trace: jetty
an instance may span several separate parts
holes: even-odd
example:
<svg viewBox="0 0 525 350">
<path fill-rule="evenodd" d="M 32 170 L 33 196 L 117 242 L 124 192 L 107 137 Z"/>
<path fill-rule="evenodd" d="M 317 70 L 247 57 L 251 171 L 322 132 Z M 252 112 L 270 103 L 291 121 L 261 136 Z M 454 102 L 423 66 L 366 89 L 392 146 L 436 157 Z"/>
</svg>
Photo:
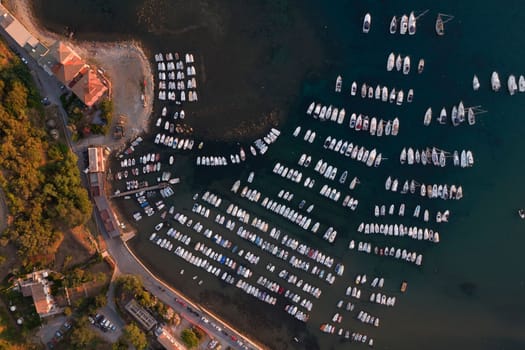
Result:
<svg viewBox="0 0 525 350">
<path fill-rule="evenodd" d="M 165 188 L 170 185 L 169 184 L 168 182 L 161 182 L 161 183 L 154 185 L 140 188 L 128 191 L 122 192 L 118 191 L 111 195 L 110 198 L 111 199 L 122 197 L 135 194 L 144 191 L 151 191 Z"/>
</svg>

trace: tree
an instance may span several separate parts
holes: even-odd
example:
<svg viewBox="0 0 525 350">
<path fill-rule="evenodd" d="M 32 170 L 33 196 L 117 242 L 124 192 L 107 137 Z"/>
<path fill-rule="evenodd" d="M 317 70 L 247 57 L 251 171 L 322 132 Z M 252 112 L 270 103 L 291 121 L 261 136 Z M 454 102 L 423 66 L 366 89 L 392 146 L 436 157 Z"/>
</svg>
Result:
<svg viewBox="0 0 525 350">
<path fill-rule="evenodd" d="M 68 306 L 64 308 L 64 315 L 69 317 L 72 313 L 72 311 L 70 307 Z"/>
<path fill-rule="evenodd" d="M 148 344 L 147 340 L 146 335 L 135 323 L 130 323 L 124 327 L 123 332 L 123 336 L 126 341 L 130 344 L 134 346 L 138 350 L 144 350 Z"/>
<path fill-rule="evenodd" d="M 105 295 L 101 294 L 100 294 L 95 297 L 95 306 L 98 308 L 104 307 L 107 303 L 107 298 Z"/>
<path fill-rule="evenodd" d="M 199 340 L 193 330 L 189 329 L 184 329 L 181 333 L 181 338 L 184 343 L 190 348 L 193 348 L 198 346 L 199 342 Z"/>
<path fill-rule="evenodd" d="M 84 349 L 93 347 L 97 341 L 97 337 L 92 328 L 85 317 L 80 318 L 71 334 L 70 341 L 72 346 L 76 349 Z"/>
</svg>

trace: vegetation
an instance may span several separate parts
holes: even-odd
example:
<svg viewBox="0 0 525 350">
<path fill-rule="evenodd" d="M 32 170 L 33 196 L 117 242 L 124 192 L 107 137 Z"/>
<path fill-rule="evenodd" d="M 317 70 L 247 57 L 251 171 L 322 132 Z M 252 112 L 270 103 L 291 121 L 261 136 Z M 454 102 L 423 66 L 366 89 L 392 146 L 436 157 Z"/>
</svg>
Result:
<svg viewBox="0 0 525 350">
<path fill-rule="evenodd" d="M 83 137 L 85 132 L 88 131 L 95 134 L 103 134 L 105 135 L 109 132 L 113 117 L 114 106 L 112 100 L 105 98 L 107 99 L 102 100 L 98 106 L 94 106 L 100 113 L 100 117 L 102 124 L 89 123 L 85 117 L 85 113 L 92 110 L 87 110 L 81 101 L 72 93 L 64 93 L 60 98 L 62 104 L 68 115 L 69 123 L 75 126 L 75 128 L 78 132 L 74 134 L 78 137 Z"/>
<path fill-rule="evenodd" d="M 90 325 L 86 317 L 84 316 L 79 319 L 71 334 L 70 339 L 70 345 L 75 349 L 96 349 L 99 340 L 93 329 Z"/>
<path fill-rule="evenodd" d="M 126 325 L 123 329 L 123 336 L 124 340 L 133 346 L 138 350 L 144 350 L 148 344 L 147 340 L 146 335 L 135 323 L 131 323 Z"/>
<path fill-rule="evenodd" d="M 192 329 L 184 329 L 181 333 L 181 338 L 185 345 L 189 347 L 189 348 L 193 348 L 197 347 L 199 343 L 199 339 L 195 333 Z"/>
<path fill-rule="evenodd" d="M 15 57 L 0 67 L 0 155 L 0 186 L 5 190 L 10 212 L 14 218 L 13 224 L 2 234 L 17 245 L 19 253 L 25 265 L 42 263 L 47 254 L 53 253 L 52 249 L 60 239 L 60 231 L 86 222 L 91 215 L 92 207 L 85 189 L 81 186 L 80 175 L 77 165 L 77 157 L 64 145 L 50 143 L 43 129 L 43 124 L 40 100 L 26 67 Z"/>
</svg>

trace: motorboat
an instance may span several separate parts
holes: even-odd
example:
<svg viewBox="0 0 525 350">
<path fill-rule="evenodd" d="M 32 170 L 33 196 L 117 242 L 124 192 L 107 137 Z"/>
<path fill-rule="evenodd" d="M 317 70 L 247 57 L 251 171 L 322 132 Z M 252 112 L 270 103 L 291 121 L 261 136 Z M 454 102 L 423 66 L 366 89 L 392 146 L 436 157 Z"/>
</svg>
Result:
<svg viewBox="0 0 525 350">
<path fill-rule="evenodd" d="M 378 84 L 376 87 L 374 95 L 375 99 L 378 100 L 381 98 L 381 86 Z"/>
<path fill-rule="evenodd" d="M 367 84 L 365 83 L 364 82 L 361 88 L 361 97 L 364 98 L 366 97 L 367 93 Z"/>
<path fill-rule="evenodd" d="M 368 13 L 366 13 L 365 17 L 364 17 L 362 29 L 363 33 L 367 33 L 370 31 L 371 23 L 371 15 Z"/>
<path fill-rule="evenodd" d="M 357 82 L 354 81 L 351 86 L 351 96 L 355 96 L 357 92 Z"/>
<path fill-rule="evenodd" d="M 396 58 L 395 64 L 396 66 L 396 70 L 400 72 L 403 67 L 403 60 L 400 54 L 398 54 Z"/>
<path fill-rule="evenodd" d="M 339 112 L 338 118 L 337 121 L 338 124 L 342 124 L 344 122 L 345 116 L 346 113 L 344 108 L 342 108 Z"/>
<path fill-rule="evenodd" d="M 405 164 L 407 156 L 406 148 L 404 147 L 401 152 L 400 155 L 400 162 L 401 164 Z"/>
<path fill-rule="evenodd" d="M 416 32 L 416 22 L 417 20 L 415 16 L 413 11 L 412 11 L 409 16 L 408 23 L 408 34 L 410 35 L 414 35 Z"/>
<path fill-rule="evenodd" d="M 511 74 L 508 79 L 507 85 L 509 93 L 511 96 L 515 94 L 515 93 L 518 89 L 515 76 Z"/>
<path fill-rule="evenodd" d="M 418 66 L 418 74 L 421 74 L 423 72 L 425 64 L 425 61 L 422 57 L 419 61 Z"/>
<path fill-rule="evenodd" d="M 375 136 L 377 127 L 377 119 L 374 117 L 373 117 L 370 122 L 370 126 L 369 131 L 372 136 Z"/>
<path fill-rule="evenodd" d="M 464 105 L 462 101 L 461 100 L 458 106 L 458 119 L 460 123 L 464 122 L 465 120 L 465 110 Z"/>
<path fill-rule="evenodd" d="M 523 75 L 520 75 L 518 82 L 519 92 L 525 92 L 525 79 Z"/>
<path fill-rule="evenodd" d="M 446 124 L 447 118 L 447 114 L 446 109 L 447 108 L 443 107 L 440 113 L 440 115 L 438 121 L 441 124 Z"/>
<path fill-rule="evenodd" d="M 306 113 L 307 115 L 311 115 L 313 113 L 315 106 L 315 102 L 312 102 L 309 106 Z"/>
<path fill-rule="evenodd" d="M 340 74 L 338 77 L 337 75 L 335 87 L 335 92 L 341 92 L 342 86 L 342 78 Z"/>
<path fill-rule="evenodd" d="M 395 54 L 392 52 L 391 52 L 388 57 L 387 62 L 387 71 L 392 71 L 393 67 L 394 69 L 395 61 Z"/>
<path fill-rule="evenodd" d="M 387 87 L 385 86 L 382 88 L 381 99 L 384 102 L 386 102 L 388 99 L 389 92 Z"/>
<path fill-rule="evenodd" d="M 432 109 L 433 108 L 429 107 L 426 112 L 424 118 L 424 125 L 426 126 L 430 125 L 432 118 Z"/>
<path fill-rule="evenodd" d="M 353 129 L 355 128 L 356 122 L 356 115 L 357 114 L 353 113 L 350 118 L 349 125 L 350 128 Z"/>
<path fill-rule="evenodd" d="M 474 125 L 476 123 L 475 114 L 472 108 L 469 107 L 468 110 L 467 114 L 467 118 L 469 125 Z"/>
<path fill-rule="evenodd" d="M 453 125 L 454 126 L 458 126 L 460 123 L 458 116 L 458 110 L 456 106 L 453 106 L 451 114 L 451 121 Z"/>
<path fill-rule="evenodd" d="M 392 103 L 396 100 L 396 92 L 395 88 L 392 88 L 391 93 L 390 91 L 389 102 Z"/>
<path fill-rule="evenodd" d="M 397 136 L 399 132 L 399 118 L 395 117 L 392 123 L 392 130 L 391 135 L 393 136 Z"/>
<path fill-rule="evenodd" d="M 494 71 L 491 76 L 491 84 L 493 91 L 498 92 L 501 86 L 501 85 L 498 73 L 495 71 Z"/>
<path fill-rule="evenodd" d="M 396 103 L 398 106 L 402 105 L 404 98 L 404 94 L 403 90 L 400 90 L 397 95 Z"/>
<path fill-rule="evenodd" d="M 472 83 L 473 89 L 474 91 L 478 91 L 480 87 L 480 83 L 478 78 L 476 74 L 475 76 L 474 74 Z"/>
<path fill-rule="evenodd" d="M 444 22 L 442 17 L 440 13 L 439 12 L 436 19 L 435 28 L 436 34 L 439 36 L 443 36 L 444 34 Z"/>
<path fill-rule="evenodd" d="M 396 16 L 393 16 L 392 21 L 391 19 L 389 30 L 390 30 L 390 34 L 395 34 L 397 31 L 397 20 Z"/>
<path fill-rule="evenodd" d="M 410 71 L 410 57 L 406 55 L 403 61 L 403 74 L 408 75 Z"/>
<path fill-rule="evenodd" d="M 408 28 L 408 24 L 409 18 L 404 13 L 403 16 L 401 18 L 400 29 L 400 33 L 401 35 L 405 35 L 407 32 Z"/>
</svg>

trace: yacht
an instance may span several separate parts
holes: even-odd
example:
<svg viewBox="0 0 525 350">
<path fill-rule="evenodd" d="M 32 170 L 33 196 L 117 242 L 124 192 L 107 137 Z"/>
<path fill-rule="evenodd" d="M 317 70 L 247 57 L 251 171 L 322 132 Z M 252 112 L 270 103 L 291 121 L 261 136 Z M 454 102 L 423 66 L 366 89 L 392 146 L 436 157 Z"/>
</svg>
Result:
<svg viewBox="0 0 525 350">
<path fill-rule="evenodd" d="M 368 33 L 370 29 L 371 25 L 371 15 L 368 13 L 366 13 L 365 17 L 364 17 L 362 29 L 363 33 Z"/>
<path fill-rule="evenodd" d="M 388 57 L 387 62 L 387 71 L 392 71 L 393 67 L 394 69 L 395 61 L 395 55 L 392 51 Z"/>
<path fill-rule="evenodd" d="M 422 73 L 424 69 L 425 61 L 422 57 L 419 61 L 418 66 L 418 74 L 421 74 Z"/>
<path fill-rule="evenodd" d="M 315 102 L 312 102 L 309 106 L 306 113 L 307 115 L 311 115 L 313 113 L 315 106 Z"/>
<path fill-rule="evenodd" d="M 410 57 L 408 56 L 406 56 L 403 61 L 403 74 L 408 75 L 410 71 Z"/>
<path fill-rule="evenodd" d="M 392 130 L 391 135 L 393 136 L 397 136 L 399 132 L 399 118 L 395 117 L 392 124 Z"/>
<path fill-rule="evenodd" d="M 403 16 L 401 18 L 400 29 L 400 33 L 401 35 L 405 35 L 407 33 L 408 27 L 408 18 L 404 13 Z"/>
<path fill-rule="evenodd" d="M 410 89 L 409 89 L 407 97 L 407 102 L 410 103 L 414 100 L 413 99 L 414 92 L 412 88 Z"/>
<path fill-rule="evenodd" d="M 501 86 L 501 85 L 498 73 L 495 71 L 494 71 L 491 76 L 491 84 L 493 91 L 498 92 Z"/>
<path fill-rule="evenodd" d="M 338 119 L 337 117 L 337 122 L 338 124 L 342 124 L 344 122 L 345 116 L 346 113 L 344 108 L 342 108 L 339 112 Z"/>
<path fill-rule="evenodd" d="M 472 83 L 473 89 L 474 91 L 478 91 L 480 87 L 480 83 L 478 78 L 477 75 L 474 75 Z"/>
<path fill-rule="evenodd" d="M 409 35 L 414 35 L 416 32 L 416 18 L 413 11 L 412 11 L 409 16 L 408 23 L 408 31 Z"/>
<path fill-rule="evenodd" d="M 342 78 L 340 75 L 336 78 L 335 91 L 336 92 L 341 92 L 342 86 Z"/>
<path fill-rule="evenodd" d="M 508 79 L 508 80 L 507 84 L 509 93 L 511 96 L 515 94 L 515 93 L 518 89 L 515 76 L 511 74 Z"/>
<path fill-rule="evenodd" d="M 390 23 L 390 34 L 395 34 L 397 31 L 397 19 L 394 15 Z"/>
<path fill-rule="evenodd" d="M 441 14 L 438 14 L 435 25 L 435 30 L 437 35 L 439 36 L 443 36 L 444 34 L 444 23 Z"/>
<path fill-rule="evenodd" d="M 440 113 L 440 115 L 438 120 L 440 124 L 446 124 L 447 117 L 447 113 L 445 107 L 443 107 Z"/>
</svg>

